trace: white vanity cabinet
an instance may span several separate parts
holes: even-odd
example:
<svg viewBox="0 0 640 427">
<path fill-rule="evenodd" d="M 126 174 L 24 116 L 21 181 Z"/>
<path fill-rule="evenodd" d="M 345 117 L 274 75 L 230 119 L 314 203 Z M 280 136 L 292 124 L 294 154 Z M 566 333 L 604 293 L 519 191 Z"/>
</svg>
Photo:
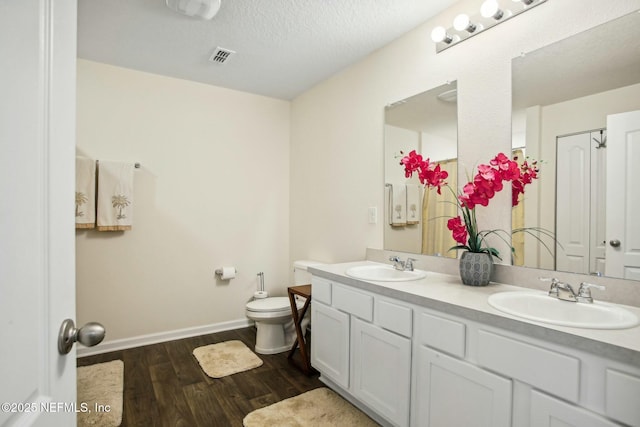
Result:
<svg viewBox="0 0 640 427">
<path fill-rule="evenodd" d="M 334 282 L 314 277 L 312 281 L 313 301 L 312 305 L 311 364 L 321 373 L 324 381 L 340 386 L 342 393 L 354 398 L 390 425 L 409 426 L 410 403 L 412 310 L 404 304 Z"/>
<path fill-rule="evenodd" d="M 399 426 L 407 426 L 409 421 L 410 391 L 411 342 L 408 338 L 402 337 L 372 324 L 356 318 L 352 321 L 351 345 L 352 353 L 351 362 L 353 377 L 351 389 L 355 397 L 394 423 Z"/>
<path fill-rule="evenodd" d="M 557 426 L 572 427 L 616 427 L 621 425 L 604 418 L 587 410 L 570 404 L 537 391 L 533 390 L 531 393 L 531 406 L 530 413 L 531 427 L 553 427 Z"/>
<path fill-rule="evenodd" d="M 507 427 L 511 426 L 512 390 L 511 380 L 478 367 L 464 360 L 467 354 L 467 325 L 460 320 L 440 316 L 430 310 L 418 309 L 416 313 L 416 328 L 414 354 L 414 374 L 413 417 L 412 425 L 423 427 L 463 427 L 467 426 L 486 427 Z"/>
<path fill-rule="evenodd" d="M 424 427 L 546 427 L 550 426 L 579 427 L 640 427 L 640 366 L 630 362 L 625 363 L 575 348 L 571 341 L 584 339 L 568 333 L 561 344 L 545 339 L 551 331 L 531 329 L 540 326 L 487 316 L 487 324 L 481 321 L 480 311 L 469 310 L 469 316 L 464 315 L 466 309 L 451 304 L 441 305 L 432 298 L 428 307 L 405 301 L 407 293 L 385 291 L 384 296 L 375 291 L 381 287 L 373 286 L 367 290 L 314 276 L 312 312 L 312 365 L 321 372 L 323 381 L 340 392 L 385 425 Z M 530 331 L 542 332 L 538 338 L 530 336 Z"/>
<path fill-rule="evenodd" d="M 512 391 L 512 381 L 484 370 L 466 362 L 420 345 L 417 349 L 416 367 L 416 387 L 414 404 L 415 414 L 413 425 L 424 427 L 509 427 L 511 423 Z"/>
<path fill-rule="evenodd" d="M 350 322 L 349 315 L 314 300 L 312 307 L 312 325 L 311 365 L 342 387 L 349 388 L 349 340 Z"/>
</svg>

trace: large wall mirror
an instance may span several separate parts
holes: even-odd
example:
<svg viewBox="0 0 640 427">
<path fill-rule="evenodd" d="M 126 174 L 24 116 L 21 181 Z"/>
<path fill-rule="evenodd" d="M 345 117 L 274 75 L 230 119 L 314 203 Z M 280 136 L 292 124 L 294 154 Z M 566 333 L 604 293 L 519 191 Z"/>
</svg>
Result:
<svg viewBox="0 0 640 427">
<path fill-rule="evenodd" d="M 512 61 L 513 114 L 513 146 L 542 161 L 542 171 L 536 190 L 524 196 L 526 202 L 524 226 L 542 227 L 554 233 L 559 244 L 551 243 L 547 251 L 534 239 L 526 239 L 520 265 L 538 268 L 640 280 L 640 227 L 636 218 L 640 203 L 637 193 L 640 186 L 640 170 L 640 88 L 640 13 L 636 12 L 596 27 L 535 51 L 526 53 Z"/>
<path fill-rule="evenodd" d="M 447 218 L 455 215 L 456 204 L 448 203 L 446 199 L 454 197 L 446 191 L 436 198 L 435 190 L 424 190 L 415 176 L 411 179 L 405 179 L 404 170 L 399 164 L 402 152 L 406 154 L 414 150 L 433 161 L 437 161 L 449 174 L 448 183 L 456 189 L 457 163 L 457 82 L 451 82 L 389 105 L 385 109 L 385 158 L 384 163 L 385 191 L 384 238 L 384 249 L 423 254 L 455 257 L 456 253 L 448 252 L 449 248 L 455 245 L 446 227 Z"/>
</svg>

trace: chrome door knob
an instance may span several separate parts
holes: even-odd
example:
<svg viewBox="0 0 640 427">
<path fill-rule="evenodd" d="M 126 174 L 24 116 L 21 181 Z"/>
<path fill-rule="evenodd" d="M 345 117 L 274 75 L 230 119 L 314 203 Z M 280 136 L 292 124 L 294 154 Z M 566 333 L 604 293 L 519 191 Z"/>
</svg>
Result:
<svg viewBox="0 0 640 427">
<path fill-rule="evenodd" d="M 619 247 L 621 243 L 620 240 L 614 239 L 609 242 L 610 246 L 615 247 L 615 248 Z"/>
<path fill-rule="evenodd" d="M 94 346 L 102 342 L 105 336 L 105 330 L 104 326 L 96 322 L 90 322 L 78 329 L 75 326 L 74 322 L 70 318 L 63 321 L 60 330 L 58 340 L 58 347 L 59 353 L 63 355 L 69 353 L 74 343 L 79 342 L 86 346 Z"/>
</svg>

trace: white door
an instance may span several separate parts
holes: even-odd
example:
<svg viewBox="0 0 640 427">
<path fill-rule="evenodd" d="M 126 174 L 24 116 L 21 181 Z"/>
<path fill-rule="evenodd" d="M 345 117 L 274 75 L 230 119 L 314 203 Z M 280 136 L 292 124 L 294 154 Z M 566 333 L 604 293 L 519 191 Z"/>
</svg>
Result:
<svg viewBox="0 0 640 427">
<path fill-rule="evenodd" d="M 558 243 L 556 250 L 556 270 L 578 273 L 588 273 L 589 269 L 590 219 L 590 181 L 591 169 L 590 154 L 591 146 L 589 133 L 557 137 L 557 154 L 556 215 L 556 239 Z"/>
<path fill-rule="evenodd" d="M 616 277 L 635 280 L 640 280 L 640 222 L 637 217 L 640 209 L 640 137 L 640 110 L 607 116 L 608 141 L 607 146 L 607 202 L 606 215 L 607 219 L 606 232 L 607 247 L 606 252 L 606 275 Z"/>
<path fill-rule="evenodd" d="M 75 349 L 65 356 L 58 354 L 57 337 L 62 320 L 75 316 L 74 219 L 73 215 L 74 197 L 76 6 L 76 1 L 36 0 L 1 0 L 0 6 L 0 148 L 0 333 L 0 425 L 75 426 L 76 414 L 73 406 L 76 400 L 76 366 Z"/>
<path fill-rule="evenodd" d="M 607 150 L 605 146 L 596 142 L 598 141 L 605 143 L 608 133 L 605 129 L 590 133 L 591 149 L 591 203 L 590 226 L 590 251 L 589 274 L 605 274 L 606 268 L 606 168 Z"/>
</svg>

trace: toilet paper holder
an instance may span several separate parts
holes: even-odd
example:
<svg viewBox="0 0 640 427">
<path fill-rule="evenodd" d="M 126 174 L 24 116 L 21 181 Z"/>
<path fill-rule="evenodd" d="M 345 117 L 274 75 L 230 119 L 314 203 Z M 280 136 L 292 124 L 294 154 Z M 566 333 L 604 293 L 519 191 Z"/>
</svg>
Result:
<svg viewBox="0 0 640 427">
<path fill-rule="evenodd" d="M 231 273 L 231 276 L 228 278 L 233 278 L 238 271 L 235 267 L 222 267 L 215 270 L 215 275 L 219 277 L 219 278 L 226 279 L 225 274 L 226 273 L 228 274 Z M 228 271 L 231 270 L 232 268 L 232 271 Z"/>
</svg>

